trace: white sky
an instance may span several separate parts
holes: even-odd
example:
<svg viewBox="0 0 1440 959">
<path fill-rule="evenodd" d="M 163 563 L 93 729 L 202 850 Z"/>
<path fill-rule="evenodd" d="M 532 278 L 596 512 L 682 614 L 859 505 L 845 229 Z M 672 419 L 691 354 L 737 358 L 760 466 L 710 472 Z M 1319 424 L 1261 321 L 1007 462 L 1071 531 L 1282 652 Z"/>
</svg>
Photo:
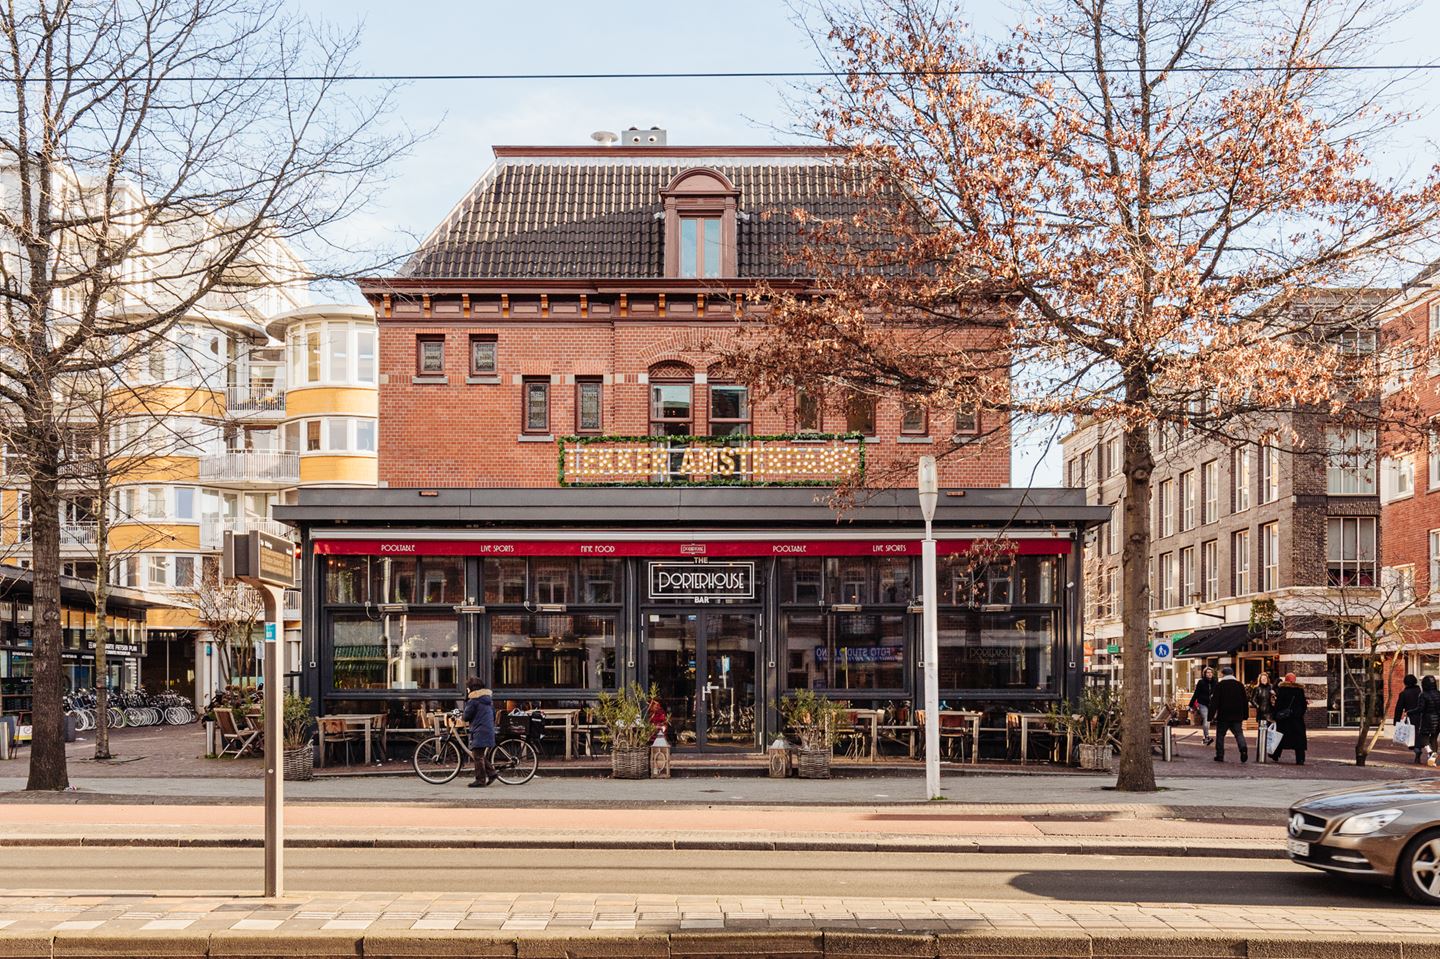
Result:
<svg viewBox="0 0 1440 959">
<path fill-rule="evenodd" d="M 346 27 L 360 21 L 364 29 L 357 67 L 370 73 L 588 73 L 694 71 L 787 71 L 813 69 L 818 61 L 810 40 L 783 0 L 732 0 L 720 5 L 657 0 L 409 0 L 295 0 L 302 11 Z M 490 163 L 493 144 L 582 144 L 595 130 L 657 125 L 668 129 L 671 144 L 795 143 L 785 80 L 414 81 L 399 92 L 397 124 L 436 132 L 392 171 L 393 178 L 349 225 L 344 242 L 361 249 L 403 252 L 438 223 Z M 1440 34 L 1440 0 L 1423 0 L 1376 56 L 1390 63 L 1433 61 L 1432 39 Z M 1017 442 L 1012 473 L 1015 485 L 1060 485 L 1058 430 Z M 1397 131 L 1395 163 L 1429 166 L 1437 157 L 1430 144 L 1440 136 L 1430 89 L 1440 85 L 1439 72 L 1429 87 L 1419 91 L 1414 109 L 1424 114 L 1410 131 Z M 969 17 L 980 29 L 995 29 L 1012 21 L 1009 5 L 1001 0 L 971 0 Z"/>
</svg>

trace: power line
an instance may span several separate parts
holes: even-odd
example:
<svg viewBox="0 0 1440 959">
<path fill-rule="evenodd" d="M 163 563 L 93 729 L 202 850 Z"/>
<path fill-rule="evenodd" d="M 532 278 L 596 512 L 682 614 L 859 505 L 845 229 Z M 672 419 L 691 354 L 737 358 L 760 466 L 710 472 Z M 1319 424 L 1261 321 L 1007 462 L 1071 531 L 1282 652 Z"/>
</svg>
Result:
<svg viewBox="0 0 1440 959">
<path fill-rule="evenodd" d="M 692 71 L 601 73 L 423 74 L 265 75 L 168 76 L 148 79 L 144 82 L 392 82 L 642 80 L 709 79 L 842 79 L 852 76 L 883 78 L 892 77 L 997 76 L 1071 76 L 1096 73 L 1093 69 L 1031 68 L 929 70 L 919 71 L 889 70 L 854 71 Z M 1440 70 L 1440 63 L 1428 64 L 1353 64 L 1319 65 L 1179 66 L 1166 69 L 1166 73 L 1199 74 L 1313 72 L 1426 72 Z M 23 78 L 26 84 L 52 82 L 62 79 L 92 82 L 102 78 L 77 76 L 73 77 Z M 1139 67 L 1114 67 L 1105 72 L 1112 74 L 1140 74 Z M 1152 75 L 1163 71 L 1149 70 Z"/>
</svg>

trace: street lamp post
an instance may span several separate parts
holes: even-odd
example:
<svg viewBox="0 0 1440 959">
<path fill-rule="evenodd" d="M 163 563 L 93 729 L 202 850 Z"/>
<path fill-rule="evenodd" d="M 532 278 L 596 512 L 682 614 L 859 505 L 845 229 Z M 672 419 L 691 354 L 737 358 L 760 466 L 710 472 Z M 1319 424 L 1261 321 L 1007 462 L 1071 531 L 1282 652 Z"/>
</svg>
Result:
<svg viewBox="0 0 1440 959">
<path fill-rule="evenodd" d="M 925 728 L 926 782 L 927 797 L 931 799 L 941 799 L 939 758 L 940 748 L 940 728 L 938 671 L 937 547 L 933 536 L 932 523 L 938 499 L 938 478 L 934 456 L 923 456 L 919 458 L 917 482 L 919 502 L 925 524 L 925 536 L 922 547 L 922 587 Z"/>
</svg>

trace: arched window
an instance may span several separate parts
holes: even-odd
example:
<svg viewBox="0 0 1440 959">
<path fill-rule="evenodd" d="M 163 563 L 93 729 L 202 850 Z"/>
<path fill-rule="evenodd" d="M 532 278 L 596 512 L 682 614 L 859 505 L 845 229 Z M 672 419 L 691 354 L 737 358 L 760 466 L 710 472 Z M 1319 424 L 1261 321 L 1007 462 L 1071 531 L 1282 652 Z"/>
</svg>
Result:
<svg viewBox="0 0 1440 959">
<path fill-rule="evenodd" d="M 665 209 L 665 276 L 685 278 L 714 278 L 737 275 L 736 252 L 736 224 L 739 193 L 725 176 L 714 170 L 696 168 L 677 175 L 661 194 Z"/>
<path fill-rule="evenodd" d="M 691 435 L 693 431 L 694 408 L 693 404 L 694 372 L 690 366 L 677 362 L 667 362 L 653 365 L 649 372 L 650 394 L 650 436 L 676 436 Z"/>
</svg>

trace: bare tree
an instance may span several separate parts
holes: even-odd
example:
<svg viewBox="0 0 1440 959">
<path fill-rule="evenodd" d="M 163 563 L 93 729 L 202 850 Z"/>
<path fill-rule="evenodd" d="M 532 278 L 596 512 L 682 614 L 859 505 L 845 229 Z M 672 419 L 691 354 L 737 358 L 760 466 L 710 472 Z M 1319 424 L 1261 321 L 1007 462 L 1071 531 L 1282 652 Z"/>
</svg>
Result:
<svg viewBox="0 0 1440 959">
<path fill-rule="evenodd" d="M 63 742 L 58 511 L 65 436 L 55 393 L 65 378 L 122 364 L 153 346 L 181 318 L 207 308 L 226 308 L 234 291 L 293 280 L 275 244 L 318 237 L 361 204 L 386 163 L 413 140 L 385 129 L 388 90 L 365 98 L 341 89 L 357 39 L 285 15 L 277 0 L 39 0 L 0 8 L 0 47 L 4 94 L 0 98 L 0 175 L 7 179 L 0 216 L 0 399 L 15 416 L 12 438 L 28 481 L 35 579 L 34 736 L 27 789 L 58 790 L 68 785 Z"/>
<path fill-rule="evenodd" d="M 1086 416 L 1123 430 L 1122 651 L 1126 716 L 1117 787 L 1140 792 L 1156 788 L 1149 744 L 1148 633 L 1154 437 L 1178 429 L 1247 444 L 1265 413 L 1314 412 L 1376 424 L 1380 384 L 1396 365 L 1352 346 L 1354 303 L 1296 310 L 1314 290 L 1362 292 L 1411 265 L 1440 230 L 1440 174 L 1385 180 L 1369 168 L 1397 119 L 1376 110 L 1386 91 L 1341 68 L 1372 56 L 1375 35 L 1396 10 L 1379 0 L 1031 0 L 1039 21 L 995 45 L 973 35 L 945 1 L 858 0 L 827 8 L 826 31 L 837 81 L 822 91 L 812 117 L 817 133 L 846 150 L 844 162 L 864 203 L 849 214 L 811 219 L 801 261 L 820 295 L 775 293 L 757 334 L 743 338 L 728 358 L 762 393 L 823 381 L 898 394 L 941 414 L 978 409 L 1017 425 Z M 1418 439 L 1424 427 L 1413 404 L 1393 403 L 1385 411 Z M 966 456 L 963 443 L 936 452 Z"/>
<path fill-rule="evenodd" d="M 198 619 L 210 633 L 219 656 L 223 678 L 228 681 L 237 675 L 238 670 L 244 670 L 243 675 L 254 675 L 255 666 L 252 642 L 257 624 L 263 621 L 265 613 L 263 600 L 258 591 L 248 585 L 222 582 L 217 575 L 207 575 L 198 589 L 186 595 L 187 602 L 195 607 Z"/>
</svg>

